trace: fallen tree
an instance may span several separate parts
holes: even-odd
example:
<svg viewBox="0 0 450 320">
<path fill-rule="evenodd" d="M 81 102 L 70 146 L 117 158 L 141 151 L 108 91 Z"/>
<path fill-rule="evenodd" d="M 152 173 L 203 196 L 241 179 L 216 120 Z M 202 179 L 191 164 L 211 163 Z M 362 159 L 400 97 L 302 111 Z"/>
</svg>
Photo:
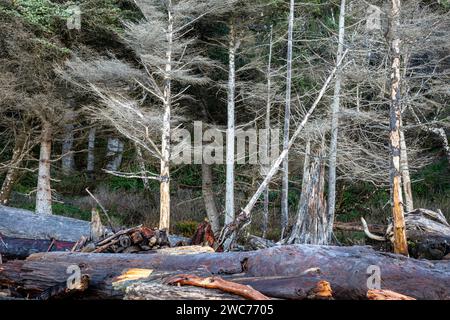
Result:
<svg viewBox="0 0 450 320">
<path fill-rule="evenodd" d="M 34 254 L 24 261 L 10 261 L 0 266 L 0 286 L 6 286 L 25 295 L 36 297 L 47 289 L 67 280 L 67 266 L 78 265 L 83 275 L 87 275 L 90 280 L 90 287 L 84 292 L 85 298 L 123 298 L 127 289 L 115 290 L 112 285 L 114 279 L 130 268 L 140 268 L 152 270 L 152 272 L 189 273 L 200 270 L 211 276 L 219 275 L 225 280 L 250 286 L 268 297 L 287 299 L 306 299 L 311 289 L 315 289 L 319 281 L 327 281 L 332 286 L 334 299 L 367 299 L 368 268 L 375 265 L 380 267 L 382 289 L 397 292 L 418 299 L 450 299 L 450 262 L 417 260 L 393 254 L 377 252 L 370 248 L 361 246 L 345 247 L 298 245 L 278 246 L 258 251 L 192 254 L 188 255 L 167 255 L 156 252 L 151 254 L 113 254 L 67 253 L 59 252 Z"/>
</svg>

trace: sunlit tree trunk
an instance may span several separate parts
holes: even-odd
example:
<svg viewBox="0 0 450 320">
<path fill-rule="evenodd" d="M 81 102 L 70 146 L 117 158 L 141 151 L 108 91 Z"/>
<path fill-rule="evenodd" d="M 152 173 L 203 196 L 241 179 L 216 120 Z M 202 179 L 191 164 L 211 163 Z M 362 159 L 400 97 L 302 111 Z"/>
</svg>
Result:
<svg viewBox="0 0 450 320">
<path fill-rule="evenodd" d="M 165 70 L 164 89 L 164 115 L 163 115 L 161 155 L 160 170 L 161 181 L 160 186 L 160 215 L 159 228 L 169 230 L 170 224 L 170 154 L 171 106 L 171 83 L 172 61 L 173 28 L 172 3 L 173 1 L 169 0 L 167 5 L 168 11 L 168 16 L 167 45 Z"/>
<path fill-rule="evenodd" d="M 235 217 L 234 206 L 234 172 L 235 128 L 235 60 L 237 45 L 235 30 L 233 22 L 230 26 L 229 43 L 229 70 L 227 94 L 227 124 L 226 147 L 226 183 L 225 206 L 225 224 L 232 223 Z"/>
<path fill-rule="evenodd" d="M 340 103 L 341 79 L 341 74 L 338 69 L 336 76 L 333 100 L 332 105 L 331 135 L 330 144 L 329 168 L 328 185 L 328 226 L 327 235 L 328 239 L 331 239 L 331 235 L 333 231 L 334 218 L 335 214 L 336 190 L 336 162 L 337 154 L 338 132 L 339 121 Z M 345 10 L 346 4 L 345 0 L 341 0 L 339 20 L 339 35 L 337 55 L 337 62 L 341 59 L 343 52 L 345 29 Z"/>
<path fill-rule="evenodd" d="M 390 149 L 391 165 L 390 172 L 391 202 L 394 226 L 394 252 L 399 254 L 408 255 L 408 251 L 406 235 L 401 184 L 400 158 L 401 154 L 400 141 L 401 98 L 400 84 L 401 80 L 400 73 L 400 41 L 398 33 L 398 28 L 400 24 L 400 20 L 401 0 L 391 0 L 391 14 L 390 33 L 392 38 L 390 39 L 391 45 L 392 66 L 391 75 L 391 97 L 390 120 Z"/>
<path fill-rule="evenodd" d="M 401 152 L 400 161 L 402 177 L 402 182 L 403 190 L 405 198 L 405 206 L 406 212 L 410 212 L 414 210 L 412 190 L 411 183 L 409 167 L 405 134 L 403 128 L 403 123 L 401 118 L 400 120 L 400 128 L 401 126 L 400 135 L 400 144 Z"/>
<path fill-rule="evenodd" d="M 35 210 L 37 214 L 52 214 L 52 198 L 50 178 L 51 160 L 52 129 L 50 123 L 44 121 L 41 134 L 40 151 L 39 163 L 38 178 L 36 198 L 36 208 Z"/>
<path fill-rule="evenodd" d="M 295 0 L 290 0 L 290 9 L 288 27 L 288 41 L 287 64 L 286 89 L 286 99 L 284 119 L 284 125 L 283 148 L 285 151 L 288 147 L 289 141 L 290 110 L 291 102 L 292 67 L 292 59 L 293 37 L 294 12 L 295 8 Z M 281 204 L 281 238 L 284 238 L 284 234 L 288 223 L 289 213 L 288 195 L 289 175 L 289 160 L 287 155 L 283 161 L 282 168 L 282 181 Z"/>
</svg>

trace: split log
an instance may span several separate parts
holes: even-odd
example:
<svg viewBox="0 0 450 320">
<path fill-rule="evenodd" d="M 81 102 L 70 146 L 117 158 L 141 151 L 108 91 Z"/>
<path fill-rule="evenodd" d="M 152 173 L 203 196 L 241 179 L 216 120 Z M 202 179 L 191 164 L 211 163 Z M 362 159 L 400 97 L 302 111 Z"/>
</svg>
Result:
<svg viewBox="0 0 450 320">
<path fill-rule="evenodd" d="M 433 261 L 418 260 L 393 254 L 377 252 L 370 248 L 361 246 L 345 247 L 297 245 L 277 246 L 264 250 L 244 252 L 210 253 L 184 255 L 142 254 L 100 254 L 55 252 L 34 254 L 24 261 L 10 261 L 0 266 L 0 285 L 21 288 L 22 292 L 33 296 L 54 285 L 66 280 L 66 268 L 71 265 L 79 265 L 82 272 L 90 277 L 90 287 L 85 293 L 88 298 L 123 298 L 123 293 L 111 290 L 112 279 L 122 274 L 123 270 L 134 268 L 152 269 L 158 271 L 182 271 L 187 274 L 201 267 L 213 276 L 220 275 L 223 279 L 251 286 L 266 296 L 285 299 L 306 299 L 309 291 L 321 280 L 328 281 L 333 289 L 333 298 L 338 299 L 367 299 L 367 291 L 368 267 L 375 265 L 381 267 L 381 282 L 384 289 L 402 293 L 417 299 L 450 299 L 450 261 Z"/>
</svg>

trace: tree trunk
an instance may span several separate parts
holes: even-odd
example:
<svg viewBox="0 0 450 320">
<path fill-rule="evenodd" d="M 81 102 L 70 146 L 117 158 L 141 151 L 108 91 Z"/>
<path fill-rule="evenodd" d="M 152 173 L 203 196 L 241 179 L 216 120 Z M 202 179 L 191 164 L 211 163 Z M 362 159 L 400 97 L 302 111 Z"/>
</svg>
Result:
<svg viewBox="0 0 450 320">
<path fill-rule="evenodd" d="M 110 171 L 118 171 L 120 167 L 122 161 L 123 153 L 123 147 L 124 147 L 123 143 L 119 138 L 115 137 L 110 137 L 108 138 L 107 149 L 107 154 L 106 156 L 109 160 L 106 166 L 106 169 Z"/>
<path fill-rule="evenodd" d="M 404 130 L 400 128 L 400 147 L 401 153 L 400 158 L 400 162 L 402 177 L 402 182 L 403 190 L 405 198 L 405 204 L 406 212 L 410 212 L 414 210 L 412 190 L 411 183 L 409 167 L 408 160 L 406 143 Z M 403 122 L 401 117 L 400 122 L 400 127 L 403 128 Z"/>
<path fill-rule="evenodd" d="M 327 229 L 328 239 L 331 239 L 333 228 L 335 212 L 336 194 L 336 163 L 337 153 L 338 133 L 339 119 L 340 105 L 341 75 L 340 70 L 338 70 L 336 76 L 333 100 L 332 105 L 331 135 L 330 142 L 329 170 L 328 183 L 328 231 Z M 345 16 L 346 0 L 341 0 L 341 1 L 339 20 L 339 35 L 337 55 L 337 62 L 342 58 L 343 50 L 345 31 Z"/>
<path fill-rule="evenodd" d="M 40 148 L 39 166 L 36 199 L 36 208 L 35 210 L 37 214 L 52 214 L 52 198 L 50 178 L 51 160 L 52 129 L 50 123 L 44 121 L 42 128 Z"/>
<path fill-rule="evenodd" d="M 267 69 L 267 101 L 266 105 L 265 132 L 265 140 L 266 144 L 263 148 L 265 154 L 266 160 L 268 163 L 263 165 L 262 171 L 265 176 L 269 170 L 271 161 L 270 151 L 272 145 L 270 128 L 271 126 L 271 114 L 272 96 L 271 87 L 272 73 L 271 69 L 272 53 L 273 43 L 272 39 L 273 35 L 273 27 L 271 24 L 270 29 L 269 52 L 268 64 Z M 263 204 L 263 212 L 262 235 L 264 239 L 267 234 L 268 225 L 269 217 L 269 186 L 267 186 L 263 192 L 264 197 Z"/>
<path fill-rule="evenodd" d="M 294 12 L 295 8 L 295 0 L 290 0 L 290 11 L 288 25 L 288 40 L 287 63 L 286 90 L 286 100 L 284 118 L 283 145 L 283 149 L 286 150 L 289 144 L 290 110 L 291 102 L 292 67 L 292 59 L 293 37 Z M 287 227 L 289 216 L 288 191 L 289 181 L 289 164 L 288 153 L 283 160 L 282 167 L 282 181 L 281 204 L 281 239 L 283 239 L 286 227 Z"/>
<path fill-rule="evenodd" d="M 257 251 L 224 253 L 205 253 L 197 255 L 129 254 L 64 253 L 58 252 L 34 254 L 24 261 L 11 261 L 1 265 L 0 284 L 20 289 L 23 294 L 28 294 L 32 297 L 51 287 L 67 281 L 67 266 L 78 265 L 83 273 L 90 277 L 90 287 L 85 293 L 85 298 L 122 298 L 125 292 L 113 290 L 112 284 L 125 271 L 131 268 L 150 269 L 154 272 L 173 272 L 194 273 L 201 267 L 211 275 L 222 275 L 223 279 L 251 286 L 266 296 L 285 299 L 306 299 L 309 291 L 316 286 L 319 281 L 328 281 L 333 291 L 333 296 L 337 299 L 366 299 L 370 281 L 370 267 L 381 266 L 381 289 L 390 290 L 419 299 L 450 299 L 450 261 L 434 262 L 406 258 L 398 255 L 376 252 L 370 248 L 357 246 L 347 247 L 294 245 L 290 246 L 279 246 Z"/>
<path fill-rule="evenodd" d="M 161 142 L 162 140 L 161 151 L 160 174 L 161 178 L 160 189 L 160 214 L 159 229 L 166 229 L 169 233 L 170 223 L 170 160 L 171 122 L 171 102 L 172 97 L 171 90 L 172 55 L 173 31 L 172 0 L 168 0 L 168 29 L 166 34 L 168 46 L 167 45 L 165 70 L 164 87 L 164 110 Z"/>
<path fill-rule="evenodd" d="M 400 158 L 401 154 L 400 141 L 401 96 L 400 85 L 400 40 L 398 34 L 398 28 L 400 24 L 400 15 L 401 5 L 400 0 L 391 0 L 391 13 L 390 34 L 392 35 L 391 44 L 392 65 L 391 82 L 391 97 L 390 120 L 390 147 L 391 167 L 390 171 L 391 199 L 392 210 L 394 225 L 394 251 L 399 254 L 408 255 L 408 249 L 407 245 L 403 206 L 401 183 Z"/>
<path fill-rule="evenodd" d="M 205 208 L 209 222 L 210 222 L 214 234 L 217 235 L 220 231 L 220 219 L 219 213 L 216 206 L 215 198 L 213 190 L 213 180 L 211 166 L 202 162 L 202 192 Z"/>
<path fill-rule="evenodd" d="M 89 131 L 88 140 L 88 150 L 87 161 L 87 165 L 86 169 L 89 176 L 93 177 L 95 170 L 95 145 L 96 133 L 96 129 L 95 127 L 91 127 Z"/>
<path fill-rule="evenodd" d="M 15 143 L 13 153 L 8 170 L 0 190 L 0 205 L 8 205 L 10 200 L 11 195 L 13 188 L 19 177 L 21 164 L 25 155 L 29 137 L 28 137 L 26 133 L 20 133 L 15 136 Z"/>
<path fill-rule="evenodd" d="M 74 155 L 72 151 L 74 139 L 74 135 L 73 131 L 74 129 L 74 125 L 72 124 L 67 124 L 64 128 L 64 134 L 62 148 L 62 157 L 61 162 L 62 168 L 62 172 L 64 175 L 68 175 L 72 172 L 74 171 Z"/>
<path fill-rule="evenodd" d="M 226 183 L 225 206 L 225 224 L 231 223 L 235 219 L 234 206 L 234 168 L 235 146 L 235 58 L 237 47 L 235 30 L 233 21 L 230 26 L 229 43 L 228 51 L 229 57 L 229 68 L 227 94 L 227 124 L 226 147 Z"/>
<path fill-rule="evenodd" d="M 328 244 L 328 222 L 326 212 L 326 202 L 324 198 L 324 194 L 325 182 L 324 184 L 325 169 L 322 149 L 315 155 L 311 164 L 309 164 L 309 155 L 305 159 L 305 166 L 303 180 L 302 189 L 302 193 L 299 204 L 297 222 L 293 229 L 288 243 L 305 244 Z M 309 152 L 309 141 L 307 147 L 307 152 Z"/>
</svg>

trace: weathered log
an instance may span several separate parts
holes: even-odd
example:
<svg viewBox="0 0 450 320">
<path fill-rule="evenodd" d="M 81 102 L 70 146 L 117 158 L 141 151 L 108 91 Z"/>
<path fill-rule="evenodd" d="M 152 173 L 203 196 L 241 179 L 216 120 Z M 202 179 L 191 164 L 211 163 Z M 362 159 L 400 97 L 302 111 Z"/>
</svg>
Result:
<svg viewBox="0 0 450 320">
<path fill-rule="evenodd" d="M 0 204 L 0 233 L 6 237 L 10 237 L 28 239 L 40 239 L 44 240 L 55 239 L 61 241 L 75 242 L 79 240 L 82 235 L 89 236 L 90 230 L 90 222 L 54 215 L 38 215 L 30 211 L 2 206 Z"/>
<path fill-rule="evenodd" d="M 227 293 L 238 295 L 250 300 L 270 300 L 269 298 L 258 291 L 254 289 L 250 286 L 237 283 L 230 281 L 225 280 L 220 277 L 205 277 L 203 278 L 195 275 L 187 274 L 183 274 L 172 277 L 168 280 L 168 284 L 174 285 L 178 284 L 183 285 L 187 285 L 205 288 L 208 289 L 218 289 Z"/>
<path fill-rule="evenodd" d="M 12 208 L 0 205 L 0 254 L 14 258 L 24 258 L 33 253 L 40 252 L 46 252 L 50 245 L 52 240 L 55 242 L 50 251 L 66 251 L 71 250 L 75 243 L 83 237 L 89 238 L 91 233 L 91 222 L 55 215 L 39 215 L 27 210 Z M 173 235 L 169 235 L 170 246 L 174 246 L 181 241 L 190 244 L 190 239 Z"/>
<path fill-rule="evenodd" d="M 371 300 L 416 300 L 414 298 L 388 290 L 369 290 L 367 294 L 368 299 Z"/>
<path fill-rule="evenodd" d="M 408 242 L 408 250 L 411 256 L 415 258 L 437 260 L 443 259 L 443 257 L 450 253 L 450 226 L 445 217 L 439 209 L 437 212 L 426 209 L 417 209 L 405 214 L 406 233 Z M 393 240 L 393 228 L 392 224 L 388 225 L 383 236 L 372 234 L 373 229 L 366 224 L 365 220 L 361 218 L 364 231 L 369 238 L 380 241 Z"/>
<path fill-rule="evenodd" d="M 0 255 L 7 259 L 23 259 L 34 253 L 43 252 L 64 251 L 68 251 L 74 246 L 73 242 L 62 241 L 52 240 L 30 239 L 25 239 L 2 236 L 0 233 Z"/>
<path fill-rule="evenodd" d="M 381 282 L 384 289 L 402 293 L 417 299 L 450 299 L 450 261 L 438 261 L 434 262 L 414 259 L 392 254 L 377 252 L 370 248 L 360 246 L 344 247 L 297 245 L 289 246 L 278 246 L 263 250 L 246 252 L 212 253 L 185 255 L 141 254 L 99 254 L 54 252 L 34 254 L 24 261 L 10 261 L 0 266 L 0 284 L 14 288 L 20 288 L 23 292 L 35 295 L 67 278 L 66 270 L 69 265 L 79 265 L 82 273 L 90 277 L 90 287 L 85 294 L 92 298 L 123 298 L 123 294 L 111 290 L 112 279 L 120 275 L 125 269 L 140 268 L 162 271 L 181 271 L 185 273 L 202 268 L 210 275 L 219 275 L 228 280 L 251 286 L 265 295 L 271 297 L 289 299 L 302 299 L 322 280 L 328 281 L 333 289 L 334 299 L 367 299 L 368 268 L 375 265 L 381 268 Z"/>
</svg>

